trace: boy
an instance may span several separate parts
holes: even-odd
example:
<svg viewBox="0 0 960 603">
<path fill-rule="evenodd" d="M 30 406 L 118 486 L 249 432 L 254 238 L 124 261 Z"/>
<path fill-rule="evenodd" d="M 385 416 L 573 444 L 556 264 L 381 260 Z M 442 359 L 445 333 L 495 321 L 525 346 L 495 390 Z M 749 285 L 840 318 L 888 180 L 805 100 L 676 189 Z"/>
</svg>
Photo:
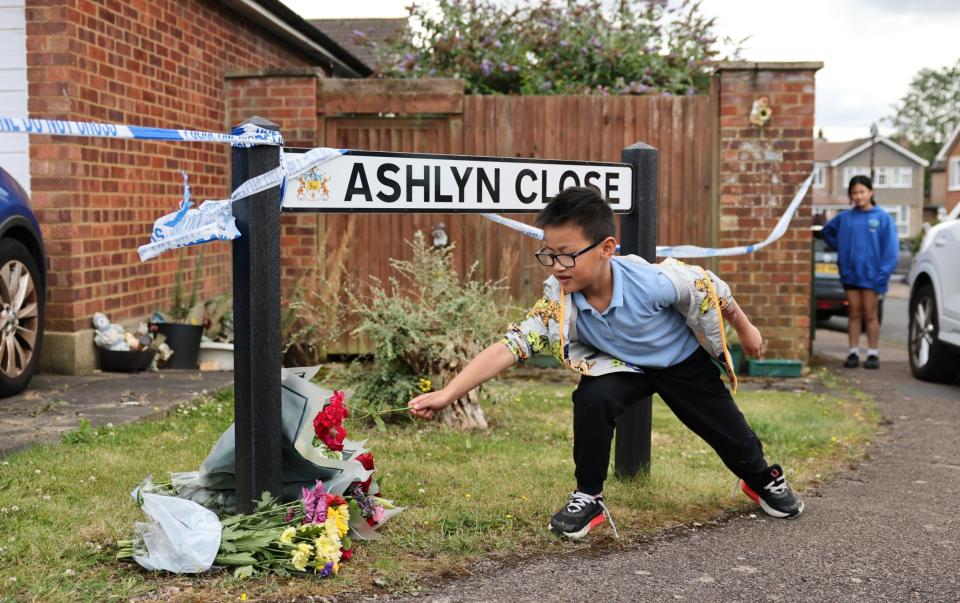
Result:
<svg viewBox="0 0 960 603">
<path fill-rule="evenodd" d="M 721 355 L 725 345 L 719 313 L 734 327 L 747 355 L 759 356 L 762 337 L 730 295 L 727 285 L 703 270 L 670 260 L 654 266 L 635 256 L 616 257 L 615 220 L 607 203 L 594 189 L 570 187 L 555 197 L 538 215 L 535 224 L 543 229 L 545 245 L 536 257 L 551 272 L 545 284 L 544 295 L 521 324 L 512 325 L 506 337 L 482 351 L 443 389 L 416 397 L 408 403 L 414 415 L 426 418 L 514 364 L 547 347 L 566 365 L 583 374 L 574 394 L 574 457 L 577 486 L 566 505 L 551 519 L 550 530 L 572 538 L 581 538 L 608 516 L 602 495 L 616 419 L 629 404 L 657 392 L 680 420 L 710 445 L 739 480 L 740 487 L 772 517 L 793 518 L 801 514 L 804 504 L 796 499 L 778 465 L 767 466 L 761 444 L 734 403 L 710 357 Z"/>
</svg>

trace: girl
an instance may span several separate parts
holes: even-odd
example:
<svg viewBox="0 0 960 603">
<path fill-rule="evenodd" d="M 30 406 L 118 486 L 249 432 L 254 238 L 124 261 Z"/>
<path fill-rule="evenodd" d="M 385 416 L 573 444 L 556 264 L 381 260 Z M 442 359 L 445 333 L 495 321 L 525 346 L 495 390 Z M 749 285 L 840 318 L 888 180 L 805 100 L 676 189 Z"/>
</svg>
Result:
<svg viewBox="0 0 960 603">
<path fill-rule="evenodd" d="M 844 366 L 855 369 L 860 363 L 859 342 L 862 323 L 866 326 L 868 345 L 867 358 L 863 366 L 869 369 L 879 369 L 878 345 L 879 335 L 878 303 L 879 295 L 887 291 L 889 279 L 898 261 L 898 241 L 896 227 L 890 215 L 884 210 L 876 206 L 871 179 L 863 174 L 852 177 L 848 186 L 848 195 L 853 206 L 853 210 L 841 212 L 824 226 L 821 232 L 822 238 L 838 252 L 838 267 L 848 303 L 848 333 L 850 352 Z"/>
</svg>

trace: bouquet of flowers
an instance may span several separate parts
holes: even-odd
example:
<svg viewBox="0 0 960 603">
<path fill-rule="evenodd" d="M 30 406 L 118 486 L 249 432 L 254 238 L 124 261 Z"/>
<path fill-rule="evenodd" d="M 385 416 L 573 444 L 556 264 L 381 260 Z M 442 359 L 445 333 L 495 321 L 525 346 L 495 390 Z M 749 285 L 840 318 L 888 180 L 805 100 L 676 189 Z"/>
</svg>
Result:
<svg viewBox="0 0 960 603">
<path fill-rule="evenodd" d="M 234 429 L 233 425 L 220 437 L 199 471 L 172 474 L 169 484 L 154 484 L 148 479 L 134 493 L 134 498 L 154 523 L 137 525 L 136 540 L 125 542 L 118 557 L 131 558 L 147 568 L 183 572 L 198 572 L 208 570 L 212 564 L 234 566 L 236 576 L 243 577 L 261 573 L 288 574 L 313 572 L 325 577 L 337 574 L 339 564 L 352 556 L 351 539 L 379 540 L 376 530 L 401 509 L 382 497 L 374 476 L 374 458 L 363 442 L 349 441 L 343 422 L 349 415 L 344 392 L 324 390 L 310 382 L 310 369 L 285 369 L 282 380 L 283 428 L 284 447 L 280 501 L 265 493 L 252 514 L 234 514 Z"/>
<path fill-rule="evenodd" d="M 315 416 L 313 420 L 314 433 L 313 446 L 321 454 L 340 460 L 344 459 L 344 443 L 347 433 L 342 424 L 343 420 L 349 416 L 349 410 L 344 404 L 345 396 L 343 391 L 335 390 L 328 403 Z M 371 452 L 367 451 L 351 456 L 370 474 L 362 481 L 355 481 L 346 489 L 345 494 L 350 500 L 352 513 L 351 517 L 361 517 L 369 528 L 375 528 L 387 518 L 387 510 L 394 510 L 392 503 L 371 492 L 373 481 L 372 475 L 375 470 L 374 458 Z M 354 523 L 354 530 L 360 529 L 360 524 Z M 369 534 L 367 529 L 358 530 Z"/>
</svg>

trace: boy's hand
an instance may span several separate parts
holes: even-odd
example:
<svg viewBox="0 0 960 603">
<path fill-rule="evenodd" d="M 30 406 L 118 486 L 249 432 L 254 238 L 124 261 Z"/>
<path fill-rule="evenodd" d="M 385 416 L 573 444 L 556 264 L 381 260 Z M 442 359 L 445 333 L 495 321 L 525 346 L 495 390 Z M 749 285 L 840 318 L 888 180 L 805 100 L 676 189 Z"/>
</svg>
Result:
<svg viewBox="0 0 960 603">
<path fill-rule="evenodd" d="M 446 391 L 442 389 L 441 390 L 422 394 L 409 401 L 408 404 L 411 413 L 419 418 L 428 419 L 432 417 L 435 411 L 439 411 L 448 406 L 454 401 Z"/>
<path fill-rule="evenodd" d="M 759 358 L 762 348 L 763 340 L 760 332 L 753 324 L 748 324 L 741 329 L 738 329 L 737 332 L 740 343 L 746 355 L 750 357 Z"/>
</svg>

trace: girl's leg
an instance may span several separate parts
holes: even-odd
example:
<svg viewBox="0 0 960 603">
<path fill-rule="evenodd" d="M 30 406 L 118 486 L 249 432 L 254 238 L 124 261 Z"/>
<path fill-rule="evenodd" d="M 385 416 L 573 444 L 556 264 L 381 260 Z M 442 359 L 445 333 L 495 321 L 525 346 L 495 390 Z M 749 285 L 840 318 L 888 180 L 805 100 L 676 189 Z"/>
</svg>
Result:
<svg viewBox="0 0 960 603">
<path fill-rule="evenodd" d="M 860 292 L 862 297 L 863 313 L 864 320 L 866 324 L 866 330 L 869 348 L 875 350 L 878 348 L 880 327 L 878 309 L 878 303 L 879 297 L 877 292 L 865 289 Z"/>
<path fill-rule="evenodd" d="M 863 295 L 864 291 L 859 289 L 846 289 L 845 292 L 848 303 L 848 335 L 849 345 L 851 349 L 859 347 L 859 343 L 861 332 L 861 326 L 863 318 Z"/>
</svg>

